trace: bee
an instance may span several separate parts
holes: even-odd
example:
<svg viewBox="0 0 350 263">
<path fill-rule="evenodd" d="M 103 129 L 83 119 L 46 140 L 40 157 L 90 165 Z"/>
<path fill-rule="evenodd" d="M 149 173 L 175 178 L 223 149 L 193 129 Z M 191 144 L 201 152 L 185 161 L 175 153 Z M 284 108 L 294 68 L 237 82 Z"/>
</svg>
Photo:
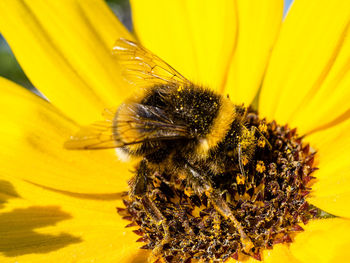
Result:
<svg viewBox="0 0 350 263">
<path fill-rule="evenodd" d="M 141 159 L 134 176 L 130 182 L 130 195 L 141 200 L 153 221 L 163 226 L 165 234 L 163 241 L 164 245 L 169 239 L 166 220 L 156 205 L 147 194 L 149 182 L 154 174 L 166 172 L 174 177 L 183 176 L 186 180 L 188 189 L 197 196 L 205 195 L 209 201 L 224 218 L 229 219 L 240 234 L 243 249 L 248 252 L 254 245 L 244 231 L 240 223 L 235 217 L 226 201 L 222 198 L 220 185 L 214 187 L 215 178 L 219 175 L 239 172 L 242 182 L 246 178 L 244 167 L 253 156 L 259 139 L 256 135 L 257 128 L 247 128 L 244 123 L 246 118 L 247 110 L 243 105 L 234 105 L 229 98 L 199 85 L 194 84 L 161 59 L 143 47 L 131 41 L 124 39 L 119 39 L 112 50 L 125 70 L 124 74 L 127 79 L 139 88 L 139 93 L 128 99 L 115 110 L 106 110 L 105 115 L 106 119 L 84 128 L 66 142 L 65 147 L 69 149 L 95 149 L 116 148 L 119 156 L 124 157 L 137 157 Z"/>
</svg>

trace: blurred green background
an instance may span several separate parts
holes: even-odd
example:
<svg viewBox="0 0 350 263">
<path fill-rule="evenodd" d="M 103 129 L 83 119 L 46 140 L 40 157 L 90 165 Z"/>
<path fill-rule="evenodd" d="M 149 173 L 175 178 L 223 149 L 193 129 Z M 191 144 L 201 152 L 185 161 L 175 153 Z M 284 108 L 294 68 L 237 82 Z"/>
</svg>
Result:
<svg viewBox="0 0 350 263">
<path fill-rule="evenodd" d="M 13 81 L 29 89 L 35 90 L 34 88 L 20 67 L 6 42 L 0 34 L 0 75 Z M 106 0 L 106 1 L 113 11 L 128 29 L 131 30 L 132 28 L 132 22 L 131 17 L 129 0 Z M 284 11 L 287 12 L 289 6 L 293 0 L 285 0 L 285 6 Z M 215 3 L 213 0 L 213 4 Z"/>
</svg>

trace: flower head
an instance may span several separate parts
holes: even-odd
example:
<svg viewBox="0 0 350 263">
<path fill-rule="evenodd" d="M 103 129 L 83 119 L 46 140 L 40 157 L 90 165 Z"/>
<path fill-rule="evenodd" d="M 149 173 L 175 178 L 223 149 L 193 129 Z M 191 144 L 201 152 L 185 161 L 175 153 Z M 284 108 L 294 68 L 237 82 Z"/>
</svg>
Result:
<svg viewBox="0 0 350 263">
<path fill-rule="evenodd" d="M 259 115 L 277 123 L 297 127 L 299 132 L 317 153 L 315 163 L 318 169 L 311 174 L 317 178 L 307 199 L 309 203 L 337 217 L 313 220 L 301 227 L 305 230 L 296 235 L 290 244 L 278 244 L 262 251 L 262 260 L 268 262 L 334 262 L 347 260 L 348 234 L 350 229 L 348 151 L 350 142 L 348 132 L 350 123 L 348 101 L 350 95 L 349 82 L 349 29 L 350 5 L 345 1 L 295 1 L 286 19 L 282 22 L 283 1 L 223 1 L 216 5 L 201 1 L 132 1 L 135 34 L 131 34 L 122 26 L 103 2 L 99 0 L 30 1 L 6 0 L 0 2 L 0 30 L 10 45 L 19 62 L 31 81 L 49 100 L 44 100 L 3 78 L 0 79 L 1 101 L 0 205 L 0 250 L 3 262 L 115 262 L 131 262 L 145 259 L 148 255 L 138 249 L 137 236 L 123 226 L 127 223 L 115 212 L 115 207 L 122 207 L 122 192 L 128 190 L 127 181 L 131 176 L 130 165 L 119 163 L 114 150 L 88 151 L 67 151 L 63 146 L 68 137 L 76 132 L 79 126 L 98 120 L 103 109 L 117 106 L 132 93 L 132 89 L 122 76 L 123 70 L 111 53 L 113 45 L 118 38 L 137 40 L 192 81 L 228 95 L 235 104 L 250 104 L 257 97 Z M 263 173 L 271 169 L 257 162 L 256 173 Z"/>
</svg>

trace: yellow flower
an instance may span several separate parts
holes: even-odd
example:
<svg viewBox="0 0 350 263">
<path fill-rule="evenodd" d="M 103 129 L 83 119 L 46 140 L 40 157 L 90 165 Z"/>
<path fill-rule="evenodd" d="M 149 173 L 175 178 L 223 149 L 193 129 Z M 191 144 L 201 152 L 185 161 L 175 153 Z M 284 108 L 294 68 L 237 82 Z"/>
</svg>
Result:
<svg viewBox="0 0 350 263">
<path fill-rule="evenodd" d="M 20 64 L 34 85 L 48 98 L 47 102 L 4 78 L 0 78 L 0 127 L 0 246 L 1 262 L 143 262 L 147 255 L 137 248 L 141 245 L 116 212 L 114 207 L 121 206 L 121 192 L 126 190 L 131 167 L 118 161 L 113 150 L 93 151 L 68 151 L 63 148 L 64 141 L 77 130 L 78 125 L 90 123 L 100 118 L 103 108 L 119 105 L 132 91 L 123 80 L 119 66 L 110 53 L 116 39 L 123 37 L 131 40 L 136 37 L 127 32 L 101 0 L 1 0 L 0 5 L 0 30 L 12 48 Z M 179 1 L 133 0 L 132 7 L 135 31 L 139 41 L 190 79 L 226 94 L 236 103 L 250 104 L 261 86 L 259 101 L 259 114 L 297 128 L 300 134 L 307 134 L 306 140 L 317 150 L 317 165 L 320 169 L 314 174 L 318 179 L 308 200 L 312 204 L 338 218 L 311 221 L 290 245 L 280 244 L 263 253 L 263 262 L 346 262 L 350 257 L 348 249 L 350 245 L 350 175 L 349 171 L 350 125 L 348 101 L 350 97 L 350 39 L 349 34 L 350 2 L 341 0 L 296 0 L 287 17 L 282 24 L 282 1 L 224 0 L 215 5 L 210 1 Z"/>
</svg>

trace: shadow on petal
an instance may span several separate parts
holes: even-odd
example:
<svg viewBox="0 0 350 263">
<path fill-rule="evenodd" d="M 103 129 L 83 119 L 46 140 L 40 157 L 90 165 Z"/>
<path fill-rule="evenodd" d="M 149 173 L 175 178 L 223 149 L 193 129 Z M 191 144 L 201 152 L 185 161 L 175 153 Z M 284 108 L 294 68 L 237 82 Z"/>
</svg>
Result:
<svg viewBox="0 0 350 263">
<path fill-rule="evenodd" d="M 11 257 L 33 253 L 47 253 L 75 243 L 83 241 L 78 237 L 76 237 L 66 233 L 62 233 L 54 235 L 48 234 L 42 234 L 35 231 L 35 229 L 49 226 L 53 226 L 60 221 L 72 218 L 68 213 L 61 211 L 60 207 L 56 206 L 34 206 L 26 208 L 18 208 L 8 212 L 0 214 L 0 250 L 6 257 Z"/>
<path fill-rule="evenodd" d="M 107 193 L 97 193 L 99 194 L 91 193 L 79 193 L 63 190 L 58 189 L 46 186 L 39 184 L 26 180 L 24 180 L 24 181 L 41 188 L 46 190 L 72 197 L 80 199 L 95 200 L 106 201 L 121 200 L 122 198 L 125 194 L 125 192 Z"/>
<path fill-rule="evenodd" d="M 0 180 L 0 209 L 3 208 L 5 203 L 7 203 L 7 200 L 10 199 L 14 198 L 18 198 L 20 197 L 18 193 L 16 191 L 13 186 L 10 182 L 4 180 Z"/>
</svg>

